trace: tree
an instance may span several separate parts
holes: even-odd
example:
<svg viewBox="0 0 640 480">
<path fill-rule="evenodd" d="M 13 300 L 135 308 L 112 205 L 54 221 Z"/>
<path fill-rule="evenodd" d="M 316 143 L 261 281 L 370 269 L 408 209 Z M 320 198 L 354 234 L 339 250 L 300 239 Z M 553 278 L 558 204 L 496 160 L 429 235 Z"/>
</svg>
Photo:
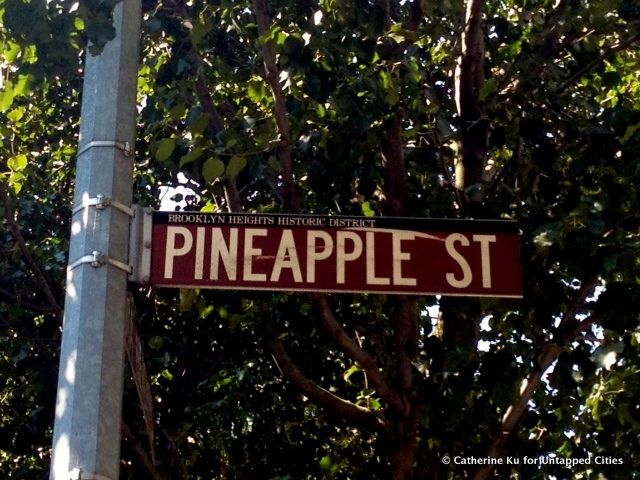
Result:
<svg viewBox="0 0 640 480">
<path fill-rule="evenodd" d="M 640 149 L 639 12 L 629 0 L 502 2 L 469 0 L 464 4 L 378 0 L 145 1 L 145 34 L 139 81 L 140 126 L 135 184 L 139 202 L 157 205 L 157 187 L 175 185 L 180 171 L 190 180 L 189 208 L 202 210 L 515 219 L 521 228 L 525 292 L 522 301 L 368 295 L 301 295 L 193 290 L 169 291 L 140 288 L 132 292 L 133 317 L 128 354 L 132 379 L 125 392 L 122 478 L 487 478 L 491 475 L 518 478 L 637 478 L 640 467 L 638 432 L 640 428 L 638 252 L 638 170 Z M 45 470 L 53 404 L 73 160 L 80 84 L 79 57 L 89 37 L 95 54 L 110 37 L 109 2 L 3 0 L 2 13 L 3 84 L 0 99 L 2 143 L 3 251 L 0 286 L 2 391 L 0 469 L 8 478 L 32 478 Z M 469 465 L 463 459 L 504 458 L 503 465 Z M 567 460 L 590 459 L 589 465 L 567 466 Z M 524 459 L 556 458 L 545 466 Z M 602 463 L 615 457 L 625 465 Z"/>
</svg>

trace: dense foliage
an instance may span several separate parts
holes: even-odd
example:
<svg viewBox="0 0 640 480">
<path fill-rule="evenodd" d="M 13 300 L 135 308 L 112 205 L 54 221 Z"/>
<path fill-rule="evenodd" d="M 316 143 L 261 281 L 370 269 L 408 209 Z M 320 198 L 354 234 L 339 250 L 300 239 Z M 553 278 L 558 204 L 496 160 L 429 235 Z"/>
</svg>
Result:
<svg viewBox="0 0 640 480">
<path fill-rule="evenodd" d="M 561 0 L 436 2 L 381 0 L 144 0 L 143 45 L 138 84 L 139 122 L 135 179 L 136 202 L 158 207 L 160 194 L 184 175 L 192 192 L 170 194 L 184 209 L 463 218 L 516 219 L 521 227 L 525 291 L 523 300 L 343 295 L 320 296 L 218 291 L 133 289 L 135 336 L 144 348 L 143 362 L 130 356 L 123 425 L 122 478 L 184 479 L 421 478 L 640 478 L 640 204 L 640 6 L 632 0 Z M 83 54 L 96 54 L 113 36 L 110 14 L 115 1 L 0 0 L 0 239 L 0 471 L 5 478 L 43 478 L 48 468 L 77 133 Z M 441 461 L 445 458 L 505 458 L 496 468 Z M 595 457 L 621 459 L 624 465 L 596 464 Z M 556 460 L 543 466 L 521 460 L 541 457 Z M 591 459 L 590 464 L 567 467 L 566 460 Z M 519 465 L 506 465 L 506 458 L 521 459 Z"/>
</svg>

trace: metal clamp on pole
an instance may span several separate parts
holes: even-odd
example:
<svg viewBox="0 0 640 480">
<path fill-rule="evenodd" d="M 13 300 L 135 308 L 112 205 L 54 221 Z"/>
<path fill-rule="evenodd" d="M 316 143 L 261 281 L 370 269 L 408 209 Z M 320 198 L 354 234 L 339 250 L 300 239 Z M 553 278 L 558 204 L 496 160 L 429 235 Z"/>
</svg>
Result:
<svg viewBox="0 0 640 480">
<path fill-rule="evenodd" d="M 152 232 L 153 227 L 152 223 L 153 209 L 133 204 L 135 214 L 131 222 L 129 252 L 129 260 L 132 267 L 132 272 L 130 276 L 130 281 L 136 283 L 144 285 L 148 285 L 150 280 L 151 262 Z"/>
<path fill-rule="evenodd" d="M 111 478 L 98 474 L 92 473 L 94 474 L 83 473 L 80 468 L 76 468 L 69 472 L 69 480 L 112 480 Z"/>
<path fill-rule="evenodd" d="M 79 149 L 77 153 L 78 157 L 90 149 L 96 147 L 111 147 L 116 148 L 122 151 L 124 155 L 128 157 L 132 156 L 133 151 L 129 142 L 107 141 L 99 140 L 95 140 L 86 144 Z"/>
<path fill-rule="evenodd" d="M 104 265 L 111 265 L 130 274 L 132 273 L 132 267 L 126 263 L 111 258 L 97 251 L 93 251 L 91 255 L 87 255 L 82 257 L 70 264 L 67 268 L 67 272 L 69 272 L 81 265 L 86 264 L 90 264 L 93 268 L 98 268 Z"/>
<path fill-rule="evenodd" d="M 85 199 L 82 204 L 77 206 L 72 209 L 72 215 L 74 215 L 78 212 L 90 206 L 95 206 L 97 210 L 102 210 L 108 207 L 112 207 L 122 212 L 131 217 L 135 216 L 133 208 L 129 207 L 102 194 L 98 194 L 97 197 Z"/>
</svg>

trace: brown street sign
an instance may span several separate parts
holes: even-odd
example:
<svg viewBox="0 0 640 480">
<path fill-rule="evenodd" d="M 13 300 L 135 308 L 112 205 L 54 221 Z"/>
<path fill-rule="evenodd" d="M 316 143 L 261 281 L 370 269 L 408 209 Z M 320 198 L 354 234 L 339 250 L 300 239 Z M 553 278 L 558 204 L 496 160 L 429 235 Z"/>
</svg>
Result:
<svg viewBox="0 0 640 480">
<path fill-rule="evenodd" d="M 155 286 L 324 292 L 353 292 L 370 293 L 507 297 L 522 297 L 522 273 L 520 257 L 520 236 L 515 222 L 492 220 L 469 220 L 267 214 L 230 214 L 187 212 L 154 212 L 151 261 L 151 284 Z"/>
</svg>

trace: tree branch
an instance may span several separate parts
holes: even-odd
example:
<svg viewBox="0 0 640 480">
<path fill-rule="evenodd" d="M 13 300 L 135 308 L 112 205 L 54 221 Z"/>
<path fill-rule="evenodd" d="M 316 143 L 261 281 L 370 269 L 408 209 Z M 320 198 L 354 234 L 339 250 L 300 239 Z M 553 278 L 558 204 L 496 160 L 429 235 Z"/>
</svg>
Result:
<svg viewBox="0 0 640 480">
<path fill-rule="evenodd" d="M 397 356 L 397 366 L 396 364 L 398 382 L 401 389 L 405 395 L 405 402 L 410 401 L 410 398 L 413 393 L 413 368 L 412 364 L 418 351 L 418 325 L 416 311 L 416 303 L 415 299 L 403 296 L 398 297 L 399 307 L 395 316 L 395 333 Z"/>
<path fill-rule="evenodd" d="M 383 188 L 385 197 L 384 208 L 386 214 L 392 216 L 401 216 L 405 214 L 407 197 L 406 172 L 403 150 L 402 125 L 403 112 L 398 110 L 391 121 L 391 123 L 388 127 L 387 134 L 382 145 L 382 152 L 385 175 Z"/>
<path fill-rule="evenodd" d="M 538 358 L 538 366 L 531 372 L 521 388 L 520 395 L 517 401 L 509 407 L 503 417 L 499 431 L 494 436 L 489 449 L 487 456 L 495 458 L 500 456 L 508 439 L 522 416 L 528 410 L 528 403 L 539 386 L 542 378 L 551 365 L 556 361 L 563 348 L 555 343 L 549 343 L 545 345 L 541 354 Z M 483 465 L 474 473 L 473 480 L 485 480 L 489 475 L 495 466 L 492 465 Z"/>
<path fill-rule="evenodd" d="M 196 72 L 197 77 L 195 83 L 195 91 L 203 111 L 209 120 L 208 125 L 208 134 L 213 140 L 224 128 L 224 126 L 222 118 L 215 106 L 212 100 L 208 86 L 201 71 Z M 193 47 L 192 50 L 196 51 Z"/>
<path fill-rule="evenodd" d="M 126 341 L 126 356 L 134 382 L 139 400 L 149 444 L 149 448 L 152 464 L 156 464 L 154 423 L 155 419 L 152 393 L 144 357 L 144 348 L 141 340 L 136 322 L 135 307 L 132 296 L 128 298 L 130 312 L 127 326 Z"/>
<path fill-rule="evenodd" d="M 25 239 L 15 218 L 15 212 L 9 194 L 3 184 L 0 184 L 0 190 L 2 194 L 5 208 L 5 218 L 13 236 L 25 262 L 28 266 L 35 277 L 36 283 L 42 292 L 47 302 L 53 311 L 54 315 L 58 318 L 59 324 L 62 325 L 63 315 L 63 310 L 58 303 L 49 284 L 40 267 L 32 255 Z"/>
<path fill-rule="evenodd" d="M 5 297 L 7 301 L 11 301 L 12 303 L 17 304 L 26 308 L 36 311 L 49 314 L 56 314 L 56 312 L 51 306 L 47 305 L 40 305 L 34 304 L 24 300 L 16 294 L 5 289 L 0 287 L 0 295 Z"/>
<path fill-rule="evenodd" d="M 165 480 L 155 467 L 153 462 L 145 450 L 141 443 L 136 437 L 127 423 L 123 419 L 121 428 L 124 439 L 128 441 L 144 467 L 146 469 L 152 480 Z"/>
<path fill-rule="evenodd" d="M 383 188 L 385 200 L 384 209 L 386 214 L 392 216 L 403 216 L 407 210 L 406 204 L 407 200 L 406 169 L 403 149 L 402 122 L 404 113 L 399 109 L 395 114 L 388 128 L 382 147 L 385 174 Z M 410 408 L 410 398 L 413 392 L 413 374 L 412 363 L 417 352 L 418 334 L 418 328 L 416 316 L 416 301 L 405 296 L 400 296 L 395 314 L 396 366 L 396 373 L 401 392 L 401 398 L 404 405 L 404 412 L 408 412 Z"/>
<path fill-rule="evenodd" d="M 415 463 L 418 441 L 418 420 L 419 408 L 414 383 L 414 370 L 413 366 L 418 350 L 419 329 L 417 319 L 415 299 L 405 296 L 399 296 L 394 306 L 395 364 L 397 392 L 393 392 L 393 397 L 399 399 L 402 405 L 401 416 L 394 424 L 394 434 L 390 458 L 391 464 L 391 479 L 396 480 L 404 480 L 410 478 Z M 383 186 L 384 198 L 383 207 L 385 214 L 392 216 L 403 216 L 408 212 L 407 203 L 407 176 L 404 153 L 403 122 L 405 112 L 399 108 L 393 116 L 388 126 L 382 144 L 382 152 L 384 172 L 384 182 Z M 419 19 L 412 25 L 417 28 Z"/>
<path fill-rule="evenodd" d="M 370 385 L 376 390 L 383 400 L 389 404 L 396 412 L 404 413 L 406 409 L 405 404 L 395 391 L 390 388 L 376 364 L 376 359 L 365 351 L 355 342 L 351 338 L 337 321 L 327 300 L 326 296 L 315 296 L 315 303 L 318 309 L 321 322 L 325 330 L 344 353 L 363 368 L 367 375 Z"/>
<path fill-rule="evenodd" d="M 392 479 L 409 479 L 416 459 L 417 445 L 419 406 L 414 384 L 414 371 L 413 362 L 417 356 L 419 330 L 416 312 L 416 300 L 408 297 L 401 296 L 397 299 L 399 304 L 395 316 L 396 368 L 396 377 L 400 388 L 402 400 L 405 406 L 404 416 L 398 424 L 396 428 L 397 443 L 391 454 L 392 474 Z"/>
<path fill-rule="evenodd" d="M 198 59 L 199 66 L 196 74 L 195 89 L 198 98 L 203 111 L 209 120 L 207 128 L 208 134 L 213 141 L 218 134 L 224 130 L 224 124 L 221 116 L 214 104 L 207 84 L 202 71 L 202 62 L 193 45 L 191 47 Z M 227 207 L 230 212 L 238 212 L 242 211 L 242 204 L 235 178 L 226 177 L 222 179 L 222 184 L 225 196 Z"/>
<path fill-rule="evenodd" d="M 352 422 L 357 425 L 373 429 L 377 431 L 386 431 L 387 427 L 384 421 L 376 415 L 370 410 L 343 399 L 321 387 L 305 376 L 302 372 L 293 362 L 286 351 L 282 342 L 280 339 L 273 339 L 268 346 L 283 376 L 296 385 L 313 403 L 330 411 L 340 417 Z"/>
<path fill-rule="evenodd" d="M 556 89 L 556 93 L 561 93 L 569 86 L 585 74 L 597 66 L 609 56 L 627 48 L 636 42 L 640 41 L 640 33 L 638 33 L 621 42 L 606 49 L 595 59 L 580 69 Z"/>
<path fill-rule="evenodd" d="M 504 164 L 500 170 L 496 172 L 491 181 L 489 186 L 486 190 L 484 197 L 485 200 L 489 200 L 493 199 L 498 187 L 502 182 L 506 174 L 510 172 L 520 161 L 524 147 L 523 141 L 521 136 L 518 136 L 513 152 L 509 160 Z"/>
<path fill-rule="evenodd" d="M 599 280 L 596 276 L 582 282 L 578 290 L 574 299 L 571 304 L 570 308 L 566 310 L 556 330 L 560 330 L 564 325 L 573 319 L 584 305 L 589 297 L 593 296 Z"/>
<path fill-rule="evenodd" d="M 466 7 L 466 20 L 465 29 L 462 36 L 462 51 L 456 68 L 455 81 L 455 96 L 458 113 L 460 118 L 461 138 L 461 157 L 456 166 L 456 187 L 460 190 L 465 191 L 470 187 L 481 182 L 486 153 L 487 133 L 488 128 L 479 100 L 479 93 L 484 81 L 484 41 L 482 16 L 483 12 L 484 0 L 467 0 Z"/>
<path fill-rule="evenodd" d="M 509 407 L 503 416 L 499 430 L 494 436 L 490 445 L 487 456 L 496 458 L 502 455 L 505 445 L 517 424 L 528 408 L 528 404 L 539 386 L 544 375 L 557 359 L 564 349 L 564 345 L 573 340 L 579 332 L 579 328 L 570 339 L 563 339 L 562 343 L 554 342 L 546 343 L 537 358 L 536 364 L 523 384 L 518 400 Z M 574 318 L 589 297 L 593 294 L 598 280 L 595 278 L 583 283 L 573 300 L 570 307 L 563 316 L 557 328 L 559 330 Z M 472 478 L 474 480 L 485 480 L 493 470 L 494 465 L 483 465 L 477 469 Z"/>
<path fill-rule="evenodd" d="M 567 9 L 567 0 L 557 0 L 554 6 L 545 19 L 545 28 L 547 29 L 543 38 L 542 45 L 539 51 L 540 55 L 544 58 L 551 58 L 553 54 L 557 51 L 560 45 L 561 32 L 564 22 L 562 21 Z"/>
<path fill-rule="evenodd" d="M 393 24 L 393 20 L 391 16 L 391 6 L 389 0 L 376 0 L 375 3 L 384 13 L 384 27 L 386 30 L 390 29 Z"/>
<path fill-rule="evenodd" d="M 424 17 L 424 12 L 422 7 L 421 0 L 412 0 L 410 7 L 410 15 L 406 23 L 405 27 L 412 31 L 416 31 L 419 27 Z"/>
<path fill-rule="evenodd" d="M 190 38 L 184 40 L 182 47 L 189 51 L 196 60 L 192 72 L 195 78 L 194 83 L 194 89 L 203 113 L 208 120 L 206 130 L 210 138 L 215 141 L 216 137 L 224 130 L 224 123 L 223 118 L 218 109 L 213 102 L 208 84 L 204 75 L 204 63 L 196 47 L 193 43 Z M 241 199 L 239 195 L 237 186 L 234 178 L 227 178 L 222 179 L 222 185 L 224 192 L 228 210 L 231 212 L 238 212 L 242 210 Z M 166 0 L 166 6 L 171 9 L 175 15 L 182 18 L 184 23 L 192 24 L 192 15 L 188 6 L 184 3 L 180 3 L 176 0 Z"/>
<path fill-rule="evenodd" d="M 271 19 L 268 12 L 266 0 L 252 0 L 258 27 L 258 32 L 262 39 L 261 41 L 263 61 L 265 69 L 265 79 L 272 91 L 274 102 L 274 113 L 280 139 L 279 145 L 277 150 L 282 170 L 283 192 L 285 207 L 290 213 L 301 213 L 301 207 L 295 184 L 293 169 L 290 123 L 286 108 L 286 99 L 279 79 L 280 75 L 276 61 L 276 55 L 271 42 L 264 39 L 271 27 Z"/>
</svg>

